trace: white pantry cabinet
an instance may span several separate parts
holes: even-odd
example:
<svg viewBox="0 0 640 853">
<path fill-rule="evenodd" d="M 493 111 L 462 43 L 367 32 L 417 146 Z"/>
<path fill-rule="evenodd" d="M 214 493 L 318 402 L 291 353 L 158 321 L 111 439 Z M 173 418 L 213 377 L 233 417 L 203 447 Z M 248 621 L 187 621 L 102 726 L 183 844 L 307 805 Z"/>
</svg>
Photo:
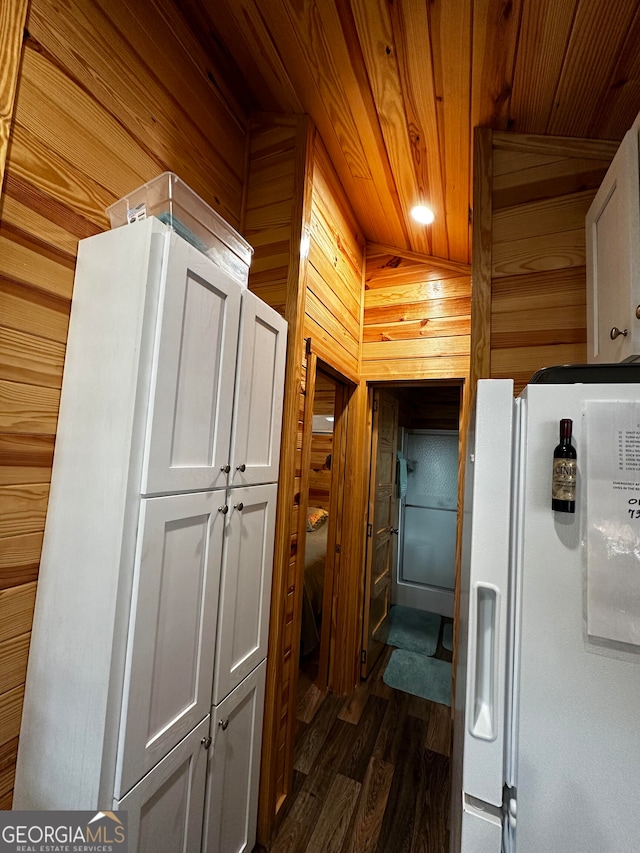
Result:
<svg viewBox="0 0 640 853">
<path fill-rule="evenodd" d="M 626 133 L 586 216 L 587 307 L 587 359 L 589 363 L 606 363 L 619 362 L 640 352 L 640 216 L 639 123 L 637 119 L 635 125 Z"/>
<path fill-rule="evenodd" d="M 203 851 L 207 853 L 251 853 L 255 843 L 262 730 L 262 713 L 265 689 L 266 661 L 263 662 L 213 710 L 211 721 L 212 749 L 209 757 Z"/>
<path fill-rule="evenodd" d="M 277 485 L 273 483 L 231 490 L 229 494 L 229 511 L 220 589 L 220 606 L 213 703 L 218 704 L 266 657 L 267 651 L 271 579 L 271 566 L 274 536 Z"/>
<path fill-rule="evenodd" d="M 142 494 L 153 494 L 226 487 L 229 457 L 241 290 L 231 277 L 183 240 L 174 237 L 166 262 L 166 285 L 158 316 L 159 331 L 156 337 L 153 359 L 154 369 L 149 410 L 149 438 L 146 442 L 142 480 Z"/>
<path fill-rule="evenodd" d="M 114 796 L 120 798 L 210 712 L 224 524 L 224 515 L 218 510 L 225 491 L 180 494 L 141 500 L 137 553 L 135 565 L 123 703 L 127 710 L 120 736 Z"/>
<path fill-rule="evenodd" d="M 114 803 L 114 809 L 127 811 L 129 850 L 139 853 L 194 853 L 201 848 L 203 824 L 202 818 L 207 768 L 207 753 L 203 748 L 203 741 L 209 736 L 210 720 L 208 716 L 167 755 L 121 800 Z"/>
<path fill-rule="evenodd" d="M 266 642 L 273 552 L 275 501 L 283 398 L 286 322 L 245 288 L 250 248 L 243 262 L 217 265 L 153 217 L 80 242 L 51 486 L 29 661 L 14 795 L 14 809 L 129 809 L 132 851 L 199 851 L 206 806 L 209 822 L 225 822 L 211 810 L 221 797 L 210 792 L 221 772 L 247 790 L 244 802 L 247 839 L 255 837 L 255 802 L 263 707 Z M 244 718 L 245 697 L 251 696 L 252 722 L 242 735 L 243 749 L 231 748 L 220 758 L 219 712 Z M 206 853 L 224 849 L 209 841 Z"/>
<path fill-rule="evenodd" d="M 234 486 L 243 486 L 277 481 L 282 417 L 282 387 L 285 363 L 285 349 L 283 345 L 282 318 L 251 292 L 245 292 L 243 298 L 238 363 L 240 381 L 236 382 L 236 392 L 234 404 L 234 425 L 232 441 L 230 483 Z"/>
</svg>

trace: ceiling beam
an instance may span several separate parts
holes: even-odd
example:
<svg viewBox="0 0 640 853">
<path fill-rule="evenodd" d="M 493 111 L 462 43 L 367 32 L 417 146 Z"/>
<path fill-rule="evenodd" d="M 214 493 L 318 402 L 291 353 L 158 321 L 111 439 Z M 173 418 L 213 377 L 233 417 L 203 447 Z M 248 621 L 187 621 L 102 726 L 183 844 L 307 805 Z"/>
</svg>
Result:
<svg viewBox="0 0 640 853">
<path fill-rule="evenodd" d="M 412 261 L 455 271 L 461 274 L 470 274 L 471 270 L 471 264 L 454 261 L 411 251 L 410 250 L 373 243 L 367 243 L 366 250 L 367 258 L 377 255 L 383 255 L 388 254 L 400 257 Z"/>
</svg>

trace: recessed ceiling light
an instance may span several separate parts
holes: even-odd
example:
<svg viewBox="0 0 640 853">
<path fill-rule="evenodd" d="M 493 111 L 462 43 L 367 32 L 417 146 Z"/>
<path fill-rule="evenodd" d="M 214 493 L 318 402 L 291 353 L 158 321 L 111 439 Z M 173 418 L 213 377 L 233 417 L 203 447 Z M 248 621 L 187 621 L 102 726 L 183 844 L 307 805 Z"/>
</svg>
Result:
<svg viewBox="0 0 640 853">
<path fill-rule="evenodd" d="M 410 211 L 413 218 L 421 224 L 431 224 L 435 218 L 433 211 L 429 207 L 422 205 L 416 205 Z"/>
</svg>

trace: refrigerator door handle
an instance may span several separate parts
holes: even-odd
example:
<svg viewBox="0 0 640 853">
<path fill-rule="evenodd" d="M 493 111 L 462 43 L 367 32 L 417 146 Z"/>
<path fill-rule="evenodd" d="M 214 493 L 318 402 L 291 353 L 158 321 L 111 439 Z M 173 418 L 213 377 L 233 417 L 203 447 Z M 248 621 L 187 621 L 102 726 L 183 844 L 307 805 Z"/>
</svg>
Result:
<svg viewBox="0 0 640 853">
<path fill-rule="evenodd" d="M 475 653 L 471 662 L 472 669 L 470 682 L 471 690 L 468 719 L 470 733 L 473 737 L 488 741 L 496 740 L 498 730 L 497 722 L 498 714 L 498 706 L 499 632 L 501 596 L 499 588 L 492 584 L 477 581 L 473 586 L 473 628 L 475 635 Z"/>
</svg>

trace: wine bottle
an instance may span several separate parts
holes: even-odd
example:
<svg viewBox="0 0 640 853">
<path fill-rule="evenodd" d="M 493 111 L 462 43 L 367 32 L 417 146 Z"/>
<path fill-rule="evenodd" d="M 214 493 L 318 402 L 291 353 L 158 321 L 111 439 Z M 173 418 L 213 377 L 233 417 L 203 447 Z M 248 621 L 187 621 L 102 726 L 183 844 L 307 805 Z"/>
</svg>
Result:
<svg viewBox="0 0 640 853">
<path fill-rule="evenodd" d="M 577 456 L 576 449 L 571 445 L 572 429 L 572 419 L 561 419 L 560 424 L 560 443 L 555 447 L 553 457 L 552 496 L 552 509 L 559 512 L 574 513 L 575 509 L 576 475 L 577 467 Z"/>
</svg>

